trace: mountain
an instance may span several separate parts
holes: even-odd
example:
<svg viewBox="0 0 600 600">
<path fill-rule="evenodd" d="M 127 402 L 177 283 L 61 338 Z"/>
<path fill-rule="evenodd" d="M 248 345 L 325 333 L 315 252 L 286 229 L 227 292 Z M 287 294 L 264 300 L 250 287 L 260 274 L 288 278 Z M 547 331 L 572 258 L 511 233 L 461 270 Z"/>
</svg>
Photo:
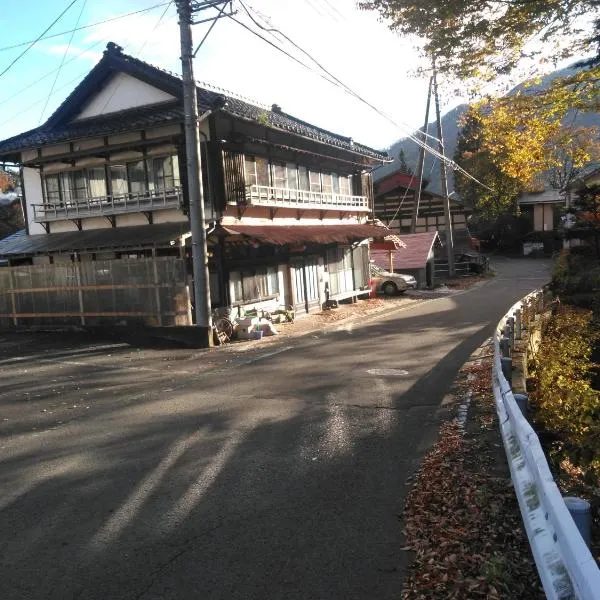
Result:
<svg viewBox="0 0 600 600">
<path fill-rule="evenodd" d="M 399 168 L 400 161 L 398 157 L 401 150 L 404 151 L 405 160 L 409 169 L 416 169 L 418 161 L 419 147 L 412 141 L 407 138 L 402 138 L 393 143 L 387 150 L 394 161 L 375 170 L 373 176 L 375 181 Z M 456 148 L 457 140 L 460 128 L 458 123 L 468 108 L 468 104 L 461 104 L 442 116 L 442 126 L 446 156 L 453 158 Z M 424 178 L 430 182 L 427 189 L 436 193 L 441 193 L 439 161 L 426 153 L 424 171 Z M 553 72 L 543 77 L 540 83 L 526 89 L 532 92 L 546 89 L 554 79 L 576 73 L 577 69 L 571 66 Z M 575 124 L 582 127 L 600 127 L 600 113 L 578 113 L 575 117 Z M 451 169 L 447 169 L 449 192 L 454 190 L 454 177 Z M 437 137 L 435 120 L 428 124 L 428 134 Z M 508 94 L 513 94 L 524 89 L 524 82 L 513 88 Z M 428 144 L 437 150 L 436 140 L 429 139 Z M 419 134 L 415 130 L 415 135 Z"/>
</svg>

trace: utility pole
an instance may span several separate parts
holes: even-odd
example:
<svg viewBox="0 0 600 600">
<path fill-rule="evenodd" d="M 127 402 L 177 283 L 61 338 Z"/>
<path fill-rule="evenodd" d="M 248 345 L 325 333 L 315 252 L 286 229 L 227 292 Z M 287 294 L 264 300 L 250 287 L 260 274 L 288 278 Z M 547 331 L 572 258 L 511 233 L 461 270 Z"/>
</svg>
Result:
<svg viewBox="0 0 600 600">
<path fill-rule="evenodd" d="M 442 159 L 440 162 L 440 170 L 442 193 L 444 200 L 445 230 L 445 236 L 449 276 L 453 277 L 455 273 L 454 264 L 454 252 L 452 227 L 450 205 L 450 200 L 448 192 L 447 176 L 445 159 L 443 133 L 441 120 L 436 68 L 434 59 L 433 64 L 433 84 L 435 104 L 439 150 L 442 155 Z"/>
<path fill-rule="evenodd" d="M 417 170 L 418 176 L 416 190 L 412 215 L 410 232 L 415 233 L 416 231 L 421 194 L 423 182 L 424 163 L 425 155 L 425 149 L 423 145 L 420 149 Z M 427 144 L 427 137 L 432 90 L 433 80 L 433 75 L 429 81 L 428 93 L 426 105 L 425 120 L 423 128 L 422 141 Z"/>
<path fill-rule="evenodd" d="M 205 339 L 207 347 L 213 345 L 207 241 L 201 170 L 201 161 L 198 125 L 198 109 L 196 85 L 193 72 L 192 7 L 192 0 L 175 0 L 179 18 L 183 88 L 185 141 L 186 149 L 186 164 L 192 251 L 195 311 L 196 325 Z"/>
</svg>

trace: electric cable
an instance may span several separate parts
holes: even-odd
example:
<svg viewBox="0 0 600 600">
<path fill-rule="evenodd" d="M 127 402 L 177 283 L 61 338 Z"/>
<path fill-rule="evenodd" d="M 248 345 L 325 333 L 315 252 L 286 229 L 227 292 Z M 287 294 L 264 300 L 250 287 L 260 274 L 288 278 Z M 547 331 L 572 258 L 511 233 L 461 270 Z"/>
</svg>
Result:
<svg viewBox="0 0 600 600">
<path fill-rule="evenodd" d="M 42 39 L 45 34 L 59 21 L 62 17 L 78 0 L 72 0 L 69 4 L 39 36 L 34 40 L 30 42 L 26 49 L 20 54 L 0 73 L 0 77 L 7 73 L 33 46 Z"/>
<path fill-rule="evenodd" d="M 75 34 L 75 29 L 71 33 L 67 46 L 64 52 L 53 82 L 40 115 L 40 118 L 38 122 L 38 126 L 40 124 L 43 118 L 45 112 L 47 108 L 50 97 L 51 96 L 63 66 L 65 62 L 66 57 L 70 49 L 73 38 Z M 75 26 L 76 29 L 78 25 L 86 5 L 87 0 L 83 0 L 81 8 Z"/>
<path fill-rule="evenodd" d="M 39 41 L 59 37 L 63 35 L 69 34 L 73 31 L 79 31 L 125 18 L 135 15 L 147 12 L 156 8 L 164 6 L 171 2 L 161 2 L 161 3 L 153 5 L 144 9 L 134 11 L 92 23 L 77 27 L 77 28 L 46 36 L 43 35 L 37 39 L 32 42 L 36 43 Z M 0 52 L 24 46 L 32 43 L 31 39 L 30 41 L 22 42 L 0 48 Z"/>
<path fill-rule="evenodd" d="M 317 66 L 334 80 L 338 86 L 364 104 L 368 106 L 378 114 L 387 120 L 407 135 L 407 137 L 430 154 L 438 158 L 454 170 L 462 173 L 467 177 L 488 190 L 493 191 L 488 187 L 465 170 L 453 160 L 444 155 L 416 137 L 412 132 L 407 133 L 408 126 L 401 127 L 396 121 L 361 96 L 350 88 L 321 65 L 318 61 L 281 31 L 271 27 L 267 28 L 263 26 L 254 19 L 245 5 L 242 0 L 239 0 L 241 5 L 254 23 L 260 28 L 266 31 L 270 30 L 275 31 L 284 37 L 291 44 L 311 59 Z M 260 35 L 244 24 L 236 20 L 240 24 L 260 37 Z M 294 60 L 306 67 L 304 63 L 293 57 Z M 280 48 L 276 48 L 289 56 L 289 54 Z M 274 44 L 268 42 L 271 46 L 278 47 Z M 433 136 L 427 136 L 433 139 L 438 139 Z M 318 73 L 322 77 L 327 80 L 322 74 Z"/>
</svg>

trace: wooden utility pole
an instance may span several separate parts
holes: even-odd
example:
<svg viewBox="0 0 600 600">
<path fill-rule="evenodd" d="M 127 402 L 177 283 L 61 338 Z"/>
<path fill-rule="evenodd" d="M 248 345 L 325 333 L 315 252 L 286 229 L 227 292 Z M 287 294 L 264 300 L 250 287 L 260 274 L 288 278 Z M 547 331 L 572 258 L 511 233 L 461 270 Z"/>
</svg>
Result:
<svg viewBox="0 0 600 600">
<path fill-rule="evenodd" d="M 205 340 L 207 346 L 213 346 L 209 272 L 203 189 L 202 184 L 197 95 L 196 85 L 193 70 L 192 16 L 195 11 L 214 6 L 216 2 L 210 2 L 205 6 L 197 1 L 192 7 L 192 0 L 175 0 L 179 18 L 183 90 L 187 180 L 192 251 L 195 313 L 196 324 Z"/>
<path fill-rule="evenodd" d="M 424 163 L 425 155 L 425 149 L 423 145 L 420 149 L 417 170 L 418 176 L 415 196 L 411 222 L 410 232 L 415 233 L 416 231 L 421 194 L 423 182 Z M 433 80 L 433 75 L 429 82 L 428 93 L 426 105 L 425 120 L 421 137 L 423 142 L 427 144 L 427 137 L 432 90 Z"/>
<path fill-rule="evenodd" d="M 455 273 L 454 264 L 454 253 L 452 223 L 448 190 L 446 166 L 444 148 L 443 133 L 441 120 L 436 68 L 434 59 L 433 64 L 433 85 L 434 93 L 439 151 L 442 155 L 440 162 L 440 170 L 442 193 L 444 200 L 445 230 L 445 237 L 449 276 L 453 277 Z"/>
</svg>

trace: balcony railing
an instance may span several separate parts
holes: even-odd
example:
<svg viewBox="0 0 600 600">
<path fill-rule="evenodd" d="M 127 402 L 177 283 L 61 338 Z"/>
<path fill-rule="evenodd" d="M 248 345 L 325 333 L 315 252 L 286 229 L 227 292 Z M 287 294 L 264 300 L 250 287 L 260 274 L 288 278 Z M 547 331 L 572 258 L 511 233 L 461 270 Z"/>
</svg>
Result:
<svg viewBox="0 0 600 600">
<path fill-rule="evenodd" d="M 34 221 L 39 222 L 44 222 L 68 219 L 75 219 L 96 216 L 109 216 L 119 214 L 142 212 L 179 208 L 182 204 L 182 189 L 178 187 L 173 189 L 153 190 L 133 194 L 117 195 L 79 199 L 61 203 L 34 204 Z"/>
<path fill-rule="evenodd" d="M 341 210 L 360 212 L 369 212 L 369 202 L 367 196 L 357 196 L 333 193 L 314 192 L 302 190 L 253 185 L 246 189 L 246 202 L 251 205 L 296 208 L 300 209 Z"/>
</svg>

